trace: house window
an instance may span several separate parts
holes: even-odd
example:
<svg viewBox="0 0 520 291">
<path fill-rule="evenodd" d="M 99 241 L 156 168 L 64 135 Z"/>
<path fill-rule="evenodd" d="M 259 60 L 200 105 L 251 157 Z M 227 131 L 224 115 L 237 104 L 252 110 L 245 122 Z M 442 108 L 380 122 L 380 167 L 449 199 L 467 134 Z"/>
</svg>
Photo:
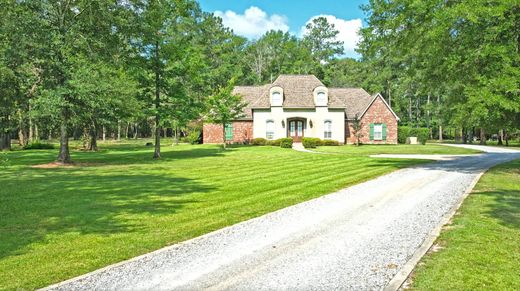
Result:
<svg viewBox="0 0 520 291">
<path fill-rule="evenodd" d="M 324 123 L 324 139 L 331 139 L 332 135 L 332 122 L 330 120 L 326 120 Z"/>
<path fill-rule="evenodd" d="M 374 124 L 374 140 L 383 140 L 383 125 L 381 124 Z"/>
<path fill-rule="evenodd" d="M 272 120 L 268 120 L 266 123 L 266 137 L 268 140 L 272 140 L 274 137 L 274 121 Z"/>
<path fill-rule="evenodd" d="M 272 93 L 272 105 L 279 106 L 282 104 L 282 94 L 279 92 L 276 91 Z"/>
<path fill-rule="evenodd" d="M 325 92 L 318 92 L 317 95 L 317 104 L 322 105 L 326 105 L 327 103 L 327 96 Z"/>
<path fill-rule="evenodd" d="M 225 126 L 225 140 L 227 141 L 229 140 L 233 140 L 233 127 L 231 123 L 227 123 Z"/>
</svg>

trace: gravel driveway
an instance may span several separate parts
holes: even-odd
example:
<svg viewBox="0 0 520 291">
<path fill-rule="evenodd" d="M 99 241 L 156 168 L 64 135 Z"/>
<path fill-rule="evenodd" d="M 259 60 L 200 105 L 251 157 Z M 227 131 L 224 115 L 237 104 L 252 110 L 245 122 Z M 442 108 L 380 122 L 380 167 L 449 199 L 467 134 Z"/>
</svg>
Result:
<svg viewBox="0 0 520 291">
<path fill-rule="evenodd" d="M 487 153 L 468 157 L 464 156 L 398 171 L 358 185 L 254 219 L 184 242 L 157 251 L 50 287 L 65 290 L 98 289 L 197 290 L 201 289 L 260 290 L 320 290 L 339 289 L 354 290 L 383 289 L 420 246 L 428 235 L 460 200 L 478 174 L 491 166 L 520 157 L 520 152 L 516 151 L 490 147 L 466 146 L 487 151 Z"/>
</svg>

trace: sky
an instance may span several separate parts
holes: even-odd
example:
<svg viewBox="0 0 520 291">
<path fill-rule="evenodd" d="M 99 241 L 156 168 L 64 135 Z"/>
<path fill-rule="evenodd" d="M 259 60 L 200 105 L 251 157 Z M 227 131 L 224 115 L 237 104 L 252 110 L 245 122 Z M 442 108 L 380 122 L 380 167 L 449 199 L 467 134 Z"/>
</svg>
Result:
<svg viewBox="0 0 520 291">
<path fill-rule="evenodd" d="M 204 11 L 212 12 L 223 19 L 223 24 L 232 29 L 237 34 L 252 39 L 256 39 L 271 29 L 288 32 L 299 37 L 305 33 L 305 25 L 314 18 L 320 16 L 325 16 L 329 22 L 333 23 L 339 32 L 338 39 L 344 42 L 345 56 L 356 58 L 360 56 L 354 51 L 359 40 L 357 32 L 363 25 L 364 14 L 359 5 L 368 4 L 368 0 L 263 0 L 198 0 Z"/>
</svg>

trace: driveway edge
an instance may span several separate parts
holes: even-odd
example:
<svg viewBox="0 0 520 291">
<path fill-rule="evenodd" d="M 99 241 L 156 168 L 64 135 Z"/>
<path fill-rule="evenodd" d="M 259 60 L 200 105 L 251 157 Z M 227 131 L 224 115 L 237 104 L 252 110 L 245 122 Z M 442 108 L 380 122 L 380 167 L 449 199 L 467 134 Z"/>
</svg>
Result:
<svg viewBox="0 0 520 291">
<path fill-rule="evenodd" d="M 472 182 L 461 198 L 454 207 L 452 207 L 448 213 L 443 216 L 440 222 L 427 236 L 423 242 L 408 261 L 392 279 L 383 290 L 388 291 L 395 291 L 401 288 L 424 255 L 428 252 L 442 231 L 443 226 L 447 224 L 458 210 L 466 198 L 471 192 L 482 176 L 487 170 L 485 170 L 477 175 Z"/>
</svg>

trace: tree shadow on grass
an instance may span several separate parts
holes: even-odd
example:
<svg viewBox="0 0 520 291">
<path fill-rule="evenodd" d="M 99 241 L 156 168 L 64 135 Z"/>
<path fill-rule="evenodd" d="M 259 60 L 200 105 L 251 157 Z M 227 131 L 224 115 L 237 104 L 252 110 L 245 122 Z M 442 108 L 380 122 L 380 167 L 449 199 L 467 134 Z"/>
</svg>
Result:
<svg viewBox="0 0 520 291">
<path fill-rule="evenodd" d="M 487 196 L 492 198 L 493 202 L 488 203 L 487 206 L 491 209 L 485 212 L 488 216 L 499 220 L 500 224 L 510 228 L 520 229 L 520 195 L 519 191 L 513 190 L 498 189 L 491 191 L 477 191 L 472 193 L 471 195 L 482 195 Z"/>
<path fill-rule="evenodd" d="M 195 180 L 167 175 L 150 175 L 119 172 L 94 175 L 80 171 L 48 171 L 30 170 L 22 176 L 15 173 L 1 177 L 2 187 L 0 194 L 0 258 L 12 255 L 20 255 L 30 250 L 26 247 L 32 243 L 44 241 L 48 235 L 71 233 L 107 235 L 140 231 L 145 226 L 141 222 L 142 216 L 169 215 L 190 204 L 201 203 L 197 200 L 182 198 L 186 195 L 210 191 L 214 188 L 203 185 Z"/>
<path fill-rule="evenodd" d="M 236 149 L 229 149 L 225 151 L 218 147 L 194 146 L 184 149 L 164 150 L 161 154 L 161 159 L 155 160 L 152 158 L 153 154 L 153 149 L 148 148 L 144 147 L 124 147 L 104 149 L 98 152 L 72 151 L 71 153 L 73 162 L 80 164 L 85 163 L 101 165 L 141 164 L 160 163 L 167 161 L 187 159 L 191 159 L 222 156 L 235 150 Z M 18 151 L 10 153 L 9 157 L 11 166 L 21 166 L 25 165 L 30 166 L 55 162 L 58 152 L 57 150 L 32 150 L 30 151 Z"/>
</svg>

